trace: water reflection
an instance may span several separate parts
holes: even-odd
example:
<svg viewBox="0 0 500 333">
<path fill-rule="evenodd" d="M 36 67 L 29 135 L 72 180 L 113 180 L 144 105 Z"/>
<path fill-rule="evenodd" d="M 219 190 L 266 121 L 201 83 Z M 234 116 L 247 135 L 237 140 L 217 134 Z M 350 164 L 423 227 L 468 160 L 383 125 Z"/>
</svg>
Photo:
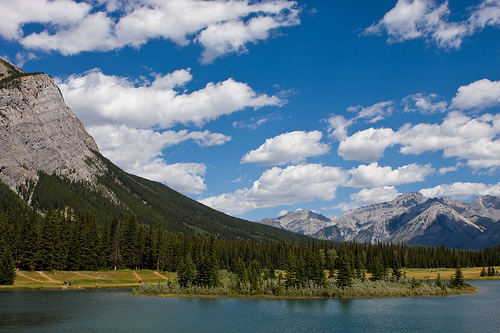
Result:
<svg viewBox="0 0 500 333">
<path fill-rule="evenodd" d="M 130 291 L 118 290 L 80 291 L 30 291 L 0 292 L 0 331 L 47 332 L 93 331 L 148 332 L 233 332 L 237 331 L 252 332 L 287 332 L 308 331 L 331 332 L 443 332 L 469 332 L 477 330 L 497 333 L 500 326 L 500 309 L 497 304 L 500 297 L 500 281 L 482 281 L 474 284 L 482 288 L 479 294 L 447 297 L 397 298 L 374 299 L 332 300 L 325 299 L 297 300 L 169 298 L 134 296 Z"/>
<path fill-rule="evenodd" d="M 64 318 L 58 315 L 44 313 L 24 312 L 19 313 L 10 314 L 3 314 L 0 317 L 0 331 L 12 329 L 21 329 L 27 327 L 40 327 L 52 325 L 63 322 Z"/>
</svg>

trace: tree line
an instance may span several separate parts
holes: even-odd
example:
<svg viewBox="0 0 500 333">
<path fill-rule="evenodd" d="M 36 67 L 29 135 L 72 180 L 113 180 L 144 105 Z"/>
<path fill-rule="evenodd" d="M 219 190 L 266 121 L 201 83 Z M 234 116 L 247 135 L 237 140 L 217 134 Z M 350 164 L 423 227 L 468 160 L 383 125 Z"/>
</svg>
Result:
<svg viewBox="0 0 500 333">
<path fill-rule="evenodd" d="M 366 273 L 370 273 L 375 279 L 384 277 L 390 272 L 396 277 L 400 276 L 402 267 L 415 268 L 466 267 L 479 266 L 487 267 L 500 265 L 500 250 L 498 246 L 478 251 L 451 249 L 443 247 L 411 246 L 403 244 L 370 244 L 351 242 L 341 244 L 327 241 L 311 240 L 307 242 L 259 242 L 242 239 L 236 240 L 223 239 L 213 234 L 188 235 L 180 233 L 168 233 L 160 226 L 142 224 L 133 213 L 121 220 L 116 218 L 102 225 L 98 224 L 95 216 L 89 213 L 79 213 L 74 215 L 70 209 L 56 210 L 49 207 L 42 216 L 34 210 L 24 211 L 11 207 L 0 210 L 0 248 L 5 261 L 13 262 L 16 268 L 23 270 L 58 270 L 149 269 L 177 272 L 181 284 L 217 285 L 217 270 L 226 270 L 235 274 L 243 283 L 255 281 L 261 275 L 275 276 L 277 270 L 286 271 L 288 285 L 299 286 L 312 282 L 320 284 L 328 277 L 328 272 L 338 272 L 337 280 L 349 282 L 350 277 L 363 279 Z"/>
</svg>

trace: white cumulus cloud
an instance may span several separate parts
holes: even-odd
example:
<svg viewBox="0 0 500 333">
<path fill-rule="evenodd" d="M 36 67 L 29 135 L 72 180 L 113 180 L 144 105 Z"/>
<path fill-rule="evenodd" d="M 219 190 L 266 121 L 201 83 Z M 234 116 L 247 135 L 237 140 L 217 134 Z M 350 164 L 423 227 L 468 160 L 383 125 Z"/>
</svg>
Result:
<svg viewBox="0 0 500 333">
<path fill-rule="evenodd" d="M 500 183 L 494 184 L 473 183 L 469 182 L 456 182 L 451 184 L 444 184 L 436 186 L 432 188 L 428 188 L 420 190 L 420 191 L 424 196 L 432 198 L 445 196 L 450 198 L 459 199 L 466 199 L 472 196 L 486 196 L 484 195 L 500 196 Z"/>
<path fill-rule="evenodd" d="M 289 205 L 300 202 L 306 202 L 318 199 L 323 200 L 332 200 L 335 196 L 337 187 L 345 184 L 347 180 L 347 173 L 340 168 L 324 166 L 317 164 L 304 164 L 291 166 L 284 168 L 275 167 L 264 172 L 259 179 L 254 182 L 252 187 L 238 190 L 233 193 L 226 193 L 201 200 L 202 203 L 218 210 L 231 214 L 241 214 L 256 209 L 274 207 L 281 205 Z"/>
<path fill-rule="evenodd" d="M 372 128 L 368 128 L 368 129 L 360 131 L 346 138 L 339 143 L 338 154 L 346 160 L 355 160 L 367 162 L 375 161 L 382 157 L 386 148 L 393 145 L 398 142 L 398 135 L 391 128 L 382 128 L 378 129 Z"/>
<path fill-rule="evenodd" d="M 18 40 L 23 38 L 24 33 L 23 26 L 28 23 L 50 23 L 61 26 L 65 26 L 69 25 L 73 22 L 78 22 L 86 17 L 89 13 L 91 9 L 90 5 L 84 2 L 78 2 L 71 0 L 17 0 L 15 1 L 2 1 L 2 9 L 0 12 L 0 35 L 4 38 L 10 40 Z"/>
<path fill-rule="evenodd" d="M 368 165 L 361 165 L 351 170 L 350 171 L 351 178 L 347 184 L 348 186 L 357 187 L 377 187 L 397 185 L 424 181 L 426 176 L 427 176 L 435 171 L 429 164 L 425 165 L 411 164 L 394 169 L 390 166 L 382 167 L 378 165 L 379 164 L 375 162 Z"/>
<path fill-rule="evenodd" d="M 378 121 L 383 119 L 392 114 L 393 110 L 393 101 L 383 101 L 385 102 L 380 102 L 370 106 L 366 107 L 361 106 L 361 105 L 349 107 L 346 111 L 357 113 L 357 115 L 353 120 L 360 119 L 366 119 L 370 123 L 374 123 Z"/>
<path fill-rule="evenodd" d="M 330 147 L 326 144 L 321 143 L 322 135 L 321 131 L 313 131 L 309 132 L 301 131 L 296 131 L 285 133 L 269 139 L 257 149 L 249 152 L 242 158 L 241 163 L 258 163 L 264 165 L 281 165 L 289 163 L 297 163 L 302 162 L 308 157 L 322 155 L 328 153 Z"/>
<path fill-rule="evenodd" d="M 105 125 L 103 126 L 92 126 L 87 129 L 96 141 L 102 154 L 126 171 L 153 180 L 163 182 L 178 191 L 185 193 L 198 194 L 207 188 L 203 179 L 206 169 L 205 164 L 197 163 L 183 163 L 169 164 L 162 157 L 162 150 L 166 148 L 191 139 L 200 146 L 206 146 L 221 145 L 231 139 L 223 134 L 207 132 L 190 132 L 183 130 L 178 132 L 172 131 L 157 132 L 151 129 L 140 129 L 130 128 L 124 125 L 119 126 Z"/>
<path fill-rule="evenodd" d="M 350 197 L 353 202 L 352 203 L 353 206 L 360 207 L 390 201 L 396 198 L 399 194 L 398 190 L 393 186 L 382 186 L 373 188 L 363 189 L 360 191 L 351 195 Z"/>
<path fill-rule="evenodd" d="M 57 51 L 64 55 L 72 55 L 87 51 L 107 51 L 130 46 L 138 48 L 152 39 L 160 38 L 171 41 L 181 46 L 196 42 L 203 47 L 202 62 L 210 62 L 224 54 L 234 52 L 240 53 L 246 50 L 245 45 L 269 38 L 272 32 L 280 28 L 300 24 L 298 4 L 294 1 L 282 0 L 254 1 L 246 0 L 168 0 L 96 1 L 78 2 L 74 0 L 17 0 L 4 3 L 0 15 L 0 36 L 10 40 L 16 40 L 26 48 L 47 51 Z M 25 36 L 24 26 L 33 22 L 39 26 L 39 30 Z"/>
<path fill-rule="evenodd" d="M 351 126 L 354 121 L 353 119 L 347 120 L 343 116 L 339 115 L 333 115 L 325 121 L 328 123 L 328 129 L 329 137 L 333 138 L 339 141 L 346 139 L 348 136 L 348 132 L 347 130 L 349 126 Z"/>
<path fill-rule="evenodd" d="M 387 12 L 380 21 L 365 29 L 363 33 L 365 35 L 386 33 L 388 37 L 387 41 L 391 43 L 420 38 L 434 42 L 439 48 L 456 49 L 460 48 L 465 37 L 469 36 L 481 31 L 488 26 L 498 28 L 500 21 L 500 0 L 483 0 L 479 5 L 469 8 L 470 14 L 467 20 L 455 22 L 448 20 L 451 13 L 448 1 L 445 1 L 440 4 L 433 0 L 398 0 L 394 8 Z"/>
<path fill-rule="evenodd" d="M 371 128 L 357 132 L 343 140 L 339 143 L 338 152 L 345 160 L 355 160 L 369 162 L 374 162 L 381 158 L 388 147 L 399 146 L 400 153 L 417 155 L 428 152 L 433 153 L 442 150 L 443 157 L 466 161 L 472 169 L 500 167 L 500 115 L 485 114 L 475 118 L 456 111 L 448 113 L 441 124 L 430 124 L 422 123 L 414 125 L 407 124 L 396 131 L 389 128 Z"/>
<path fill-rule="evenodd" d="M 146 127 L 158 125 L 163 128 L 168 128 L 180 123 L 188 125 L 193 124 L 200 126 L 223 115 L 228 115 L 246 108 L 259 108 L 265 106 L 278 106 L 283 103 L 278 97 L 254 92 L 247 84 L 228 79 L 218 83 L 209 83 L 202 89 L 188 93 L 179 91 L 193 78 L 188 70 L 179 70 L 163 76 L 157 75 L 152 83 L 144 82 L 137 84 L 127 78 L 102 74 L 100 70 L 96 69 L 81 75 L 73 75 L 66 79 L 58 82 L 68 104 L 82 121 L 88 126 L 105 124 L 126 124 L 131 127 Z"/>
<path fill-rule="evenodd" d="M 439 97 L 435 94 L 430 94 L 426 96 L 422 93 L 417 93 L 403 98 L 404 110 L 406 112 L 417 112 L 425 114 L 440 113 L 447 111 L 447 101 L 435 101 Z"/>
<path fill-rule="evenodd" d="M 500 105 L 500 81 L 491 81 L 487 79 L 482 79 L 465 86 L 460 87 L 456 95 L 452 100 L 451 104 L 451 108 L 465 110 L 477 108 L 482 109 L 489 107 L 498 106 Z"/>
</svg>

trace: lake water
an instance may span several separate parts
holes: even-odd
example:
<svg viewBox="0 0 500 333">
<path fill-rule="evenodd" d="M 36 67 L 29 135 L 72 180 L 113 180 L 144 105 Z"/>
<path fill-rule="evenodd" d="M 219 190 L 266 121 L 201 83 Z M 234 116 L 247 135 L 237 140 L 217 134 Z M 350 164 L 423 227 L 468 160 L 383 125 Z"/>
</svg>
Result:
<svg viewBox="0 0 500 333">
<path fill-rule="evenodd" d="M 288 300 L 175 298 L 152 297 L 132 295 L 129 290 L 110 290 L 8 291 L 0 292 L 0 332 L 17 332 L 441 332 L 500 332 L 500 281 L 473 281 L 473 285 L 483 288 L 478 294 L 442 297 L 362 299 L 346 300 L 325 299 L 315 300 Z"/>
</svg>

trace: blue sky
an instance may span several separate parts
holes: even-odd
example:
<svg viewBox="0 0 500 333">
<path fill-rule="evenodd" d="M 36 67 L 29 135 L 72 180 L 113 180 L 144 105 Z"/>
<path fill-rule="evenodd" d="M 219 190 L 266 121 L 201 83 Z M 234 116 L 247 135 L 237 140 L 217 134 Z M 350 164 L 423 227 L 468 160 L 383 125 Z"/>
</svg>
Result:
<svg viewBox="0 0 500 333">
<path fill-rule="evenodd" d="M 404 192 L 419 191 L 429 197 L 446 197 L 470 200 L 479 195 L 500 195 L 500 28 L 500 0 L 450 1 L 427 0 L 343 1 L 137 0 L 0 0 L 0 54 L 27 71 L 43 71 L 56 78 L 66 101 L 96 141 L 102 153 L 126 171 L 164 183 L 190 197 L 229 214 L 254 221 L 300 209 L 311 209 L 326 215 L 341 215 L 345 210 L 389 200 Z"/>
</svg>

